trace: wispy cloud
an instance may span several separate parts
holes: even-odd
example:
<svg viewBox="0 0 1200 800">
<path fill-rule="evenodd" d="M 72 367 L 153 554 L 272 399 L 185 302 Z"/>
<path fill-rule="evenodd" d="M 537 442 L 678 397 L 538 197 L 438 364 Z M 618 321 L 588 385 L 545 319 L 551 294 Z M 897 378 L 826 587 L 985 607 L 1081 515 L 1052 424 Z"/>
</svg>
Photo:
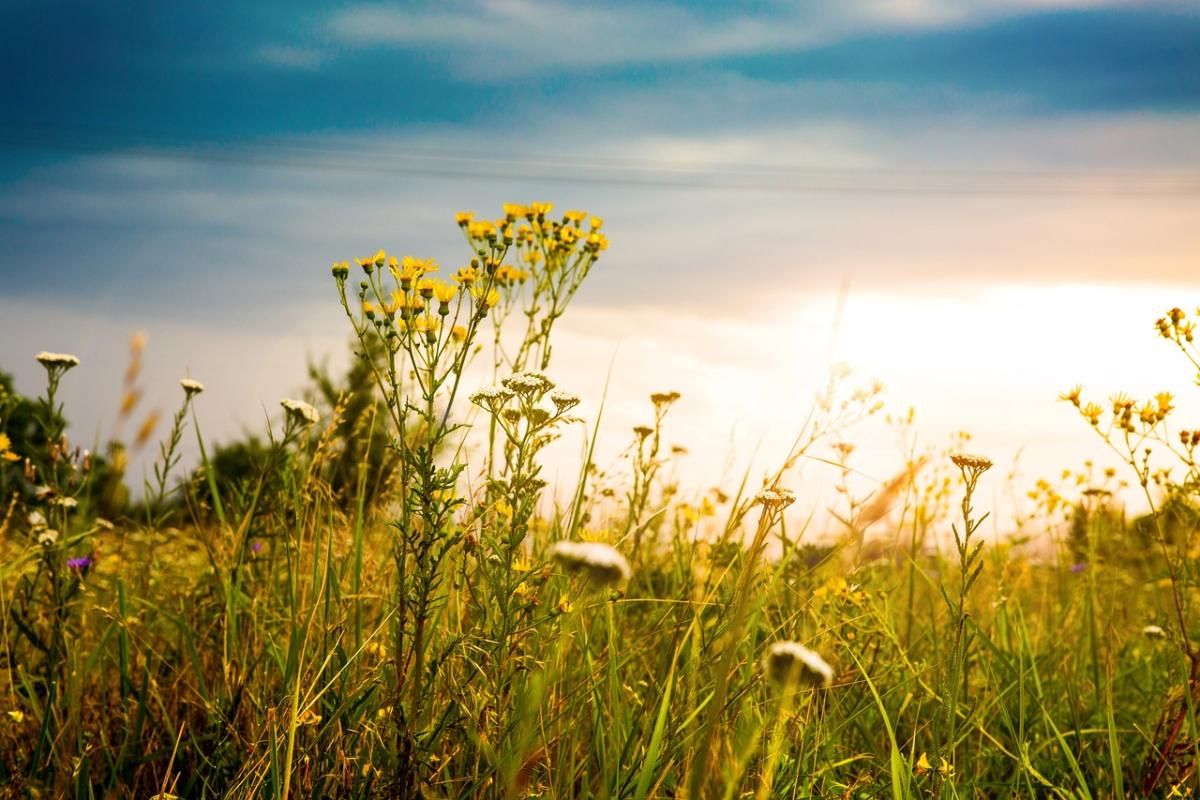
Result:
<svg viewBox="0 0 1200 800">
<path fill-rule="evenodd" d="M 805 49 L 855 36 L 983 22 L 1028 12 L 1121 5 L 1113 0 L 877 0 L 859 3 L 826 2 L 770 5 L 731 15 L 664 2 L 579 5 L 556 0 L 462 0 L 413 8 L 373 3 L 349 6 L 330 16 L 327 30 L 338 42 L 351 47 L 391 46 L 437 50 L 439 58 L 448 56 L 460 75 L 475 80 L 500 80 L 552 68 L 589 68 L 675 62 L 764 54 Z"/>
</svg>

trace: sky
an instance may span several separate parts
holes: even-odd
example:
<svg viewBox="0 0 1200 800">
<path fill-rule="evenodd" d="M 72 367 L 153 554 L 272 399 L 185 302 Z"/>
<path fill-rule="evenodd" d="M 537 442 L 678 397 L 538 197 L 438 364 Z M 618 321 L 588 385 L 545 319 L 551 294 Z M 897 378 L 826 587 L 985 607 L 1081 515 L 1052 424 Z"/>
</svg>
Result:
<svg viewBox="0 0 1200 800">
<path fill-rule="evenodd" d="M 833 363 L 849 363 L 856 381 L 884 380 L 889 410 L 916 408 L 924 446 L 941 447 L 960 429 L 1025 482 L 1105 453 L 1056 395 L 1079 381 L 1095 395 L 1175 389 L 1186 404 L 1193 377 L 1153 334 L 1152 321 L 1167 307 L 1200 305 L 1200 9 L 1193 3 L 959 0 L 576 3 L 506 0 L 428 3 L 78 3 L 8 0 L 0 15 L 0 364 L 28 395 L 39 390 L 38 350 L 76 352 L 83 360 L 65 394 L 79 439 L 112 435 L 130 334 L 146 330 L 146 404 L 171 411 L 183 373 L 206 382 L 200 417 L 206 435 L 220 440 L 261 428 L 281 397 L 302 387 L 306 358 L 346 364 L 347 334 L 327 265 L 380 247 L 456 264 L 468 257 L 452 215 L 465 208 L 493 216 L 503 201 L 545 200 L 602 215 L 612 245 L 564 321 L 551 372 L 560 385 L 583 395 L 593 417 L 608 386 L 601 451 L 615 459 L 654 390 L 681 391 L 668 432 L 691 451 L 681 472 L 696 487 L 771 468 Z M 904 457 L 881 422 L 857 433 L 864 484 L 894 475 Z M 795 477 L 817 508 L 835 476 L 816 462 Z"/>
</svg>

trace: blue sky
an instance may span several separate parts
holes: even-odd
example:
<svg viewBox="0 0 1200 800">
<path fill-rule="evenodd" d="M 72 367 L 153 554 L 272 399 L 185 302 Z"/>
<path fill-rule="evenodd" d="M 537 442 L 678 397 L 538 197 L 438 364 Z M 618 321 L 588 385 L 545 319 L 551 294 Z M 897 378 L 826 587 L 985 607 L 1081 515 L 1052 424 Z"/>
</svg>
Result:
<svg viewBox="0 0 1200 800">
<path fill-rule="evenodd" d="M 111 422 L 127 333 L 151 331 L 151 379 L 169 389 L 182 369 L 228 384 L 223 398 L 210 398 L 217 436 L 254 424 L 277 393 L 300 382 L 304 355 L 340 357 L 344 332 L 332 301 L 327 264 L 380 246 L 453 262 L 466 256 L 451 217 L 459 209 L 489 210 L 506 200 L 544 199 L 601 213 L 614 247 L 579 299 L 584 315 L 570 334 L 589 359 L 622 344 L 630 420 L 656 371 L 645 353 L 667 354 L 700 394 L 728 399 L 696 404 L 695 422 L 754 413 L 703 382 L 740 358 L 701 336 L 672 339 L 699 324 L 733 342 L 759 325 L 823 336 L 839 286 L 895 309 L 917 297 L 925 310 L 980 302 L 997 315 L 983 349 L 1003 361 L 1005 288 L 1162 287 L 1163 299 L 1194 290 L 1200 225 L 1200 8 L 1190 3 L 1113 3 L 1082 0 L 873 0 L 869 2 L 630 3 L 590 4 L 509 0 L 433 3 L 69 3 L 16 1 L 0 11 L 0 316 L 4 329 L 0 363 L 27 386 L 38 378 L 28 356 L 44 347 L 88 353 L 76 398 L 84 431 L 104 431 Z M 900 403 L 947 402 L 944 384 L 923 380 Z M 799 367 L 755 356 L 763 380 Z M 1057 385 L 1022 389 L 1051 405 Z M 837 350 L 825 340 L 792 355 Z M 720 425 L 709 444 L 723 447 L 729 427 Z M 925 385 L 937 385 L 941 400 L 920 396 Z M 895 353 L 879 359 L 882 369 L 903 360 Z"/>
</svg>

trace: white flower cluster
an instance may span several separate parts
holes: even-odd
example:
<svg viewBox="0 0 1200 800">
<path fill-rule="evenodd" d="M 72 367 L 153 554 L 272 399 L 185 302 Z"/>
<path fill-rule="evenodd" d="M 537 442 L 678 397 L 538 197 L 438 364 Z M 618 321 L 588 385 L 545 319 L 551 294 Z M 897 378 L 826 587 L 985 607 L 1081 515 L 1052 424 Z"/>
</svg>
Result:
<svg viewBox="0 0 1200 800">
<path fill-rule="evenodd" d="M 558 541 L 552 547 L 549 555 L 568 572 L 584 574 L 590 582 L 601 586 L 613 584 L 628 579 L 631 573 L 627 560 L 614 548 L 604 543 L 592 542 Z"/>
<path fill-rule="evenodd" d="M 818 653 L 794 641 L 782 640 L 773 643 L 767 650 L 762 662 L 764 673 L 773 680 L 785 684 L 796 682 L 802 685 L 816 687 L 828 687 L 833 680 L 833 669 Z"/>
<path fill-rule="evenodd" d="M 59 537 L 58 531 L 49 527 L 46 518 L 40 512 L 35 510 L 28 514 L 27 519 L 31 532 L 34 536 L 36 541 L 40 546 L 47 547 L 54 545 L 57 541 Z"/>
<path fill-rule="evenodd" d="M 487 387 L 478 390 L 469 396 L 469 400 L 476 405 L 490 411 L 494 411 L 502 406 L 515 396 L 513 392 L 503 388 L 491 387 Z"/>
<path fill-rule="evenodd" d="M 554 388 L 554 383 L 543 373 L 535 371 L 518 372 L 501 380 L 503 387 L 518 394 L 541 394 Z"/>
<path fill-rule="evenodd" d="M 306 402 L 287 398 L 280 400 L 280 405 L 284 408 L 288 415 L 295 421 L 310 424 L 316 424 L 319 420 L 319 414 L 314 406 Z"/>
<path fill-rule="evenodd" d="M 755 502 L 759 503 L 770 510 L 780 510 L 794 503 L 796 499 L 795 493 L 789 489 L 783 488 L 777 488 L 772 490 L 765 490 L 759 493 L 755 498 Z"/>
<path fill-rule="evenodd" d="M 73 355 L 43 351 L 35 356 L 36 360 L 48 369 L 54 368 L 63 369 L 67 369 L 76 366 L 80 363 L 79 358 Z"/>
<path fill-rule="evenodd" d="M 578 396 L 571 393 L 560 390 L 555 390 L 550 393 L 549 398 L 557 410 L 559 414 L 563 413 L 579 404 L 581 400 Z"/>
<path fill-rule="evenodd" d="M 188 397 L 202 393 L 205 389 L 203 384 L 195 380 L 188 378 L 184 378 L 179 381 L 180 385 L 183 389 Z"/>
</svg>

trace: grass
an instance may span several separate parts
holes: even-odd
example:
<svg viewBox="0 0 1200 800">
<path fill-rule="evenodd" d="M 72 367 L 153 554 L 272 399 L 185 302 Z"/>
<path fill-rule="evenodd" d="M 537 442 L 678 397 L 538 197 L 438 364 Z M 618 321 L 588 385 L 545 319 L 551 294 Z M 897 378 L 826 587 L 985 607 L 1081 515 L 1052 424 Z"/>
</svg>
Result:
<svg viewBox="0 0 1200 800">
<path fill-rule="evenodd" d="M 1113 448 L 1152 513 L 1131 522 L 1112 473 L 1063 495 L 1044 482 L 1030 494 L 1038 509 L 1020 527 L 1056 541 L 1058 557 L 1033 559 L 1013 535 L 983 545 L 976 489 L 998 479 L 983 458 L 911 453 L 906 478 L 846 503 L 834 537 L 819 538 L 788 511 L 796 462 L 828 455 L 847 473 L 853 425 L 880 410 L 876 389 L 855 392 L 836 379 L 816 402 L 787 459 L 761 483 L 749 474 L 727 493 L 677 487 L 660 434 L 678 394 L 653 394 L 646 427 L 633 431 L 624 478 L 594 467 L 595 429 L 586 436 L 576 486 L 546 486 L 539 459 L 550 440 L 579 431 L 575 398 L 553 385 L 552 329 L 608 245 L 598 220 L 534 203 L 490 222 L 459 215 L 472 260 L 451 282 L 435 281 L 431 263 L 379 254 L 359 259 L 360 283 L 343 261 L 331 271 L 368 383 L 317 407 L 289 400 L 259 460 L 232 474 L 197 427 L 203 388 L 187 387 L 140 502 L 114 504 L 101 490 L 100 461 L 67 444 L 57 390 L 72 364 L 46 353 L 48 389 L 17 437 L 18 397 L 0 399 L 4 490 L 0 575 L 0 794 L 16 797 L 729 797 L 1098 797 L 1191 795 L 1197 783 L 1195 600 L 1194 436 L 1167 433 L 1170 397 L 1139 406 L 1119 395 L 1103 410 L 1073 390 L 1064 396 Z M 782 677 L 764 674 L 763 655 L 777 641 L 801 642 L 830 667 L 832 679 L 795 670 Z M 1158 332 L 1192 358 L 1188 315 L 1168 313 Z M 185 435 L 198 440 L 202 463 L 181 481 L 170 480 Z M 496 389 L 468 385 L 469 364 L 490 372 Z M 1148 445 L 1177 465 L 1170 475 L 1142 457 Z M 109 470 L 119 476 L 121 447 L 111 447 Z M 581 549 L 554 545 L 579 539 L 599 544 Z M 952 531 L 954 549 L 932 546 Z"/>
</svg>

